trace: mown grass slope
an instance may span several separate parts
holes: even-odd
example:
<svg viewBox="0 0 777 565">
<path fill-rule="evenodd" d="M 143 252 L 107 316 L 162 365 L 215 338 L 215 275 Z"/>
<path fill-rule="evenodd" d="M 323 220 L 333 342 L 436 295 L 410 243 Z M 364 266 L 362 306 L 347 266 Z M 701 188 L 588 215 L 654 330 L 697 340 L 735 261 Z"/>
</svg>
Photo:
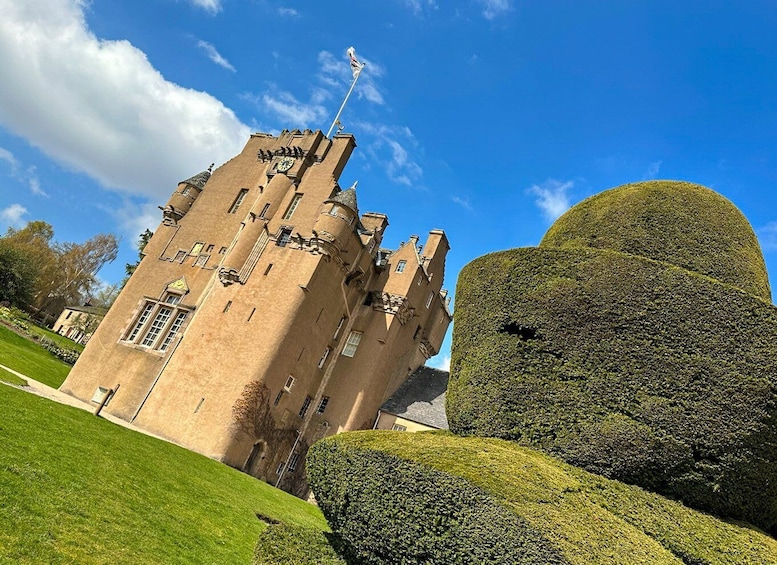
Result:
<svg viewBox="0 0 777 565">
<path fill-rule="evenodd" d="M 266 526 L 256 515 L 311 530 L 326 530 L 326 523 L 317 508 L 233 469 L 173 445 L 118 426 L 84 411 L 64 406 L 0 384 L 0 558 L 0 564 L 166 564 L 250 564 L 257 539 Z"/>
<path fill-rule="evenodd" d="M 17 334 L 5 326 L 0 325 L 0 364 L 10 368 L 33 379 L 55 388 L 59 387 L 65 379 L 71 368 L 70 365 L 58 359 L 51 353 L 33 341 Z M 66 339 L 60 335 L 59 339 Z"/>
<path fill-rule="evenodd" d="M 464 438 L 445 433 L 369 432 L 341 434 L 315 444 L 308 455 L 308 472 L 317 500 L 343 545 L 350 563 L 368 564 L 393 563 L 461 564 L 480 563 L 562 563 L 574 565 L 758 564 L 777 563 L 777 541 L 753 528 L 723 521 L 644 490 L 591 474 L 540 453 L 500 439 Z"/>
</svg>

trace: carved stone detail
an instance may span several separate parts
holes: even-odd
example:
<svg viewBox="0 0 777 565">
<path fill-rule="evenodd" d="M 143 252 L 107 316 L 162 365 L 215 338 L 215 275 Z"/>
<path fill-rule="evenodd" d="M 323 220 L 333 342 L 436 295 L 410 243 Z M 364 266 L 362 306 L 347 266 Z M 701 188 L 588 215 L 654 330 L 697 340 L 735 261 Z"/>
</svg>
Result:
<svg viewBox="0 0 777 565">
<path fill-rule="evenodd" d="M 228 286 L 232 284 L 240 281 L 239 274 L 237 270 L 233 268 L 221 268 L 218 274 L 220 282 L 225 286 Z"/>
<path fill-rule="evenodd" d="M 395 315 L 402 326 L 406 323 L 414 316 L 415 310 L 410 304 L 408 300 L 405 296 L 378 291 L 374 291 L 373 294 L 372 308 L 375 310 Z"/>
</svg>

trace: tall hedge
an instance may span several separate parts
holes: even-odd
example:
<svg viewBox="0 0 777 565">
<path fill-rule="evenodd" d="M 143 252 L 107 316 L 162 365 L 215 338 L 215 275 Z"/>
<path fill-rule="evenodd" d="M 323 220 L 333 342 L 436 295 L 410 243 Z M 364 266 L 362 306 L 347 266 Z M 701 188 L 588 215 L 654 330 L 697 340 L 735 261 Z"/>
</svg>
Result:
<svg viewBox="0 0 777 565">
<path fill-rule="evenodd" d="M 777 563 L 777 541 L 750 528 L 736 526 L 692 510 L 663 497 L 574 468 L 544 454 L 505 441 L 483 438 L 463 438 L 448 434 L 367 431 L 336 435 L 314 445 L 308 455 L 308 473 L 317 499 L 350 564 L 485 564 L 568 563 L 572 565 L 649 565 L 674 564 L 734 565 Z"/>
<path fill-rule="evenodd" d="M 484 256 L 464 267 L 459 278 L 447 411 L 452 432 L 504 438 L 541 448 L 583 468 L 678 498 L 692 506 L 725 516 L 745 520 L 777 533 L 777 434 L 775 429 L 777 373 L 777 308 L 735 287 L 668 264 L 608 250 L 543 248 L 515 249 Z"/>
<path fill-rule="evenodd" d="M 767 273 L 757 238 L 745 217 L 730 201 L 706 187 L 681 181 L 648 181 L 625 185 L 600 193 L 578 204 L 556 221 L 540 243 L 540 247 L 584 247 L 615 250 L 670 263 L 729 283 L 766 300 L 771 298 Z"/>
</svg>

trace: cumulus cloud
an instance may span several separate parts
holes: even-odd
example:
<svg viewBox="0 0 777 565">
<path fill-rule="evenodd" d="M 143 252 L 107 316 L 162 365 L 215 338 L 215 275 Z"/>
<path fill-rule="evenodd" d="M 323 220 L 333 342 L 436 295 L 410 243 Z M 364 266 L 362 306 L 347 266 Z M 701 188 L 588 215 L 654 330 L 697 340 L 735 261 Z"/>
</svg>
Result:
<svg viewBox="0 0 777 565">
<path fill-rule="evenodd" d="M 204 52 L 212 62 L 232 72 L 236 71 L 234 67 L 230 64 L 228 60 L 221 55 L 212 44 L 202 40 L 198 40 L 197 46 Z"/>
<path fill-rule="evenodd" d="M 99 181 L 103 186 L 156 200 L 165 199 L 178 181 L 205 168 L 212 162 L 220 163 L 238 153 L 251 131 L 222 103 L 206 93 L 184 88 L 168 81 L 150 64 L 144 53 L 125 41 L 101 41 L 88 29 L 83 11 L 87 3 L 82 0 L 50 0 L 35 2 L 0 1 L 0 52 L 4 53 L 0 61 L 0 122 L 54 159 Z M 213 0 L 197 2 L 202 7 L 212 10 L 220 9 L 220 3 Z"/>
<path fill-rule="evenodd" d="M 48 196 L 41 187 L 36 167 L 30 166 L 24 169 L 20 163 L 12 153 L 4 148 L 0 147 L 0 160 L 6 162 L 9 166 L 9 172 L 11 177 L 24 184 L 26 184 L 32 193 L 39 196 Z"/>
<path fill-rule="evenodd" d="M 536 196 L 535 203 L 540 209 L 547 220 L 553 221 L 563 214 L 571 205 L 567 191 L 573 187 L 574 183 L 571 181 L 562 182 L 554 179 L 548 179 L 544 184 L 531 186 L 527 191 L 530 194 Z"/>
<path fill-rule="evenodd" d="M 257 111 L 264 113 L 274 125 L 278 125 L 283 127 L 314 128 L 323 128 L 323 121 L 328 117 L 329 112 L 323 103 L 329 95 L 324 89 L 314 88 L 307 102 L 300 101 L 294 95 L 287 91 L 281 90 L 274 84 L 270 84 L 268 90 L 261 94 L 241 94 L 242 99 L 255 104 Z"/>
<path fill-rule="evenodd" d="M 212 14 L 215 14 L 222 10 L 222 5 L 221 0 L 188 0 L 190 3 L 199 8 L 201 8 L 208 12 Z"/>
<path fill-rule="evenodd" d="M 482 13 L 485 18 L 489 20 L 493 20 L 507 12 L 512 8 L 509 0 L 479 0 L 479 2 L 483 7 L 483 11 Z"/>
<path fill-rule="evenodd" d="M 0 224 L 5 228 L 10 226 L 19 227 L 26 223 L 24 216 L 29 212 L 26 208 L 19 204 L 11 204 L 11 205 L 0 211 Z"/>
</svg>

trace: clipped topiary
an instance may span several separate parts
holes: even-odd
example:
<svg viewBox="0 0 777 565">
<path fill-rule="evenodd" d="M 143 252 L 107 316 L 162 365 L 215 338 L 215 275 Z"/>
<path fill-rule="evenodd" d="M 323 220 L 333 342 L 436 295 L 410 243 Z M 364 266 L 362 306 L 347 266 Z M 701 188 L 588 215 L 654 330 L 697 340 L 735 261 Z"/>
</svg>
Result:
<svg viewBox="0 0 777 565">
<path fill-rule="evenodd" d="M 313 445 L 308 455 L 308 474 L 318 502 L 340 542 L 347 564 L 424 564 L 431 565 L 477 564 L 666 565 L 700 564 L 711 565 L 777 563 L 777 541 L 750 528 L 732 525 L 641 489 L 599 477 L 512 442 L 483 438 L 463 438 L 448 434 L 367 431 L 336 435 Z"/>
<path fill-rule="evenodd" d="M 614 250 L 666 262 L 729 283 L 766 300 L 771 300 L 767 271 L 756 236 L 744 215 L 724 197 L 701 185 L 677 181 L 647 181 L 621 186 L 590 197 L 572 208 L 554 223 L 540 243 L 540 247 L 583 247 Z"/>
<path fill-rule="evenodd" d="M 659 231 L 653 232 L 650 247 L 661 261 L 635 256 L 636 242 L 618 251 L 609 250 L 626 240 L 604 222 L 609 243 L 602 249 L 573 245 L 575 238 L 576 207 L 560 219 L 563 229 L 551 228 L 541 247 L 519 249 L 482 256 L 465 267 L 459 277 L 447 410 L 451 429 L 457 433 L 499 437 L 537 447 L 591 471 L 675 497 L 696 508 L 747 521 L 777 533 L 777 402 L 777 308 L 744 289 L 742 280 L 725 283 L 710 277 L 699 265 L 714 263 L 699 259 L 695 270 L 677 267 L 679 252 L 660 254 Z M 652 209 L 635 201 L 635 190 L 652 203 L 656 193 L 665 194 L 667 182 L 629 185 L 605 193 L 609 218 L 616 215 L 614 195 L 623 194 L 629 210 Z M 682 182 L 675 187 L 681 202 L 714 192 Z M 665 249 L 677 248 L 677 229 L 668 227 Z M 580 204 L 590 211 L 596 197 Z"/>
</svg>

